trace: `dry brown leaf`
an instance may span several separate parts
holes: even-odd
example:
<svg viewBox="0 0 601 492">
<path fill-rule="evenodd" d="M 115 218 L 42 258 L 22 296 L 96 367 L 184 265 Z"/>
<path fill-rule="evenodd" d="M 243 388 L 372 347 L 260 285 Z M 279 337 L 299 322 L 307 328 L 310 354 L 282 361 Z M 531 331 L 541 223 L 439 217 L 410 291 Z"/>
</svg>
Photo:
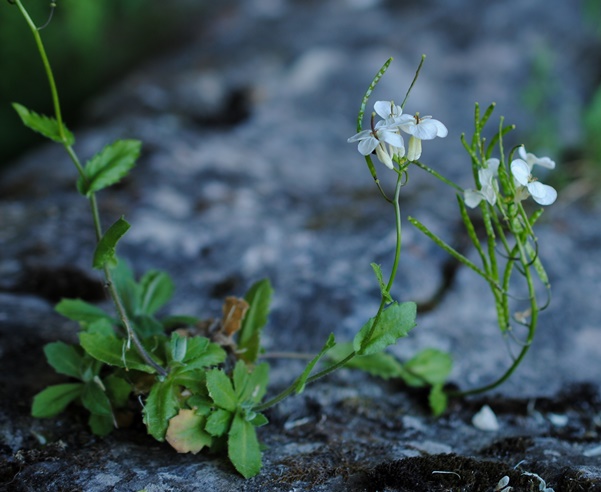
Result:
<svg viewBox="0 0 601 492">
<path fill-rule="evenodd" d="M 242 321 L 250 305 L 243 299 L 231 296 L 226 298 L 223 307 L 222 329 L 229 338 L 238 331 L 240 330 Z"/>
</svg>

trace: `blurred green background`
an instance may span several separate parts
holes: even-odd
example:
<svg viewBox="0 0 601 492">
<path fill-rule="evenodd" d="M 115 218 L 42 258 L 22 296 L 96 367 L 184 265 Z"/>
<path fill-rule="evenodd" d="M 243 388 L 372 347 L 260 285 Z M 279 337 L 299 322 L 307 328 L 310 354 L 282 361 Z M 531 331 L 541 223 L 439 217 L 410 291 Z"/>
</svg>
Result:
<svg viewBox="0 0 601 492">
<path fill-rule="evenodd" d="M 212 6 L 223 5 L 223 1 L 199 0 L 172 0 L 166 1 L 144 0 L 58 0 L 50 27 L 40 31 L 58 83 L 63 111 L 71 127 L 78 121 L 78 109 L 84 101 L 136 65 L 183 43 L 202 25 Z M 30 31 L 16 6 L 3 0 L 0 6 L 0 126 L 0 168 L 29 148 L 45 140 L 21 124 L 11 106 L 11 102 L 18 102 L 39 113 L 52 114 L 50 95 L 42 64 Z M 45 23 L 50 13 L 50 0 L 22 0 L 35 23 L 40 26 Z"/>
</svg>

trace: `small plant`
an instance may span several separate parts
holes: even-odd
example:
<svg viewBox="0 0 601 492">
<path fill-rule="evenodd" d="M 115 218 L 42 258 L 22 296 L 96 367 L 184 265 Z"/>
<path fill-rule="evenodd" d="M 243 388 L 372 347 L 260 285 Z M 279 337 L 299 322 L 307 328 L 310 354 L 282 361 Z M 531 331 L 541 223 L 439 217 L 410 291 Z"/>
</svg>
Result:
<svg viewBox="0 0 601 492">
<path fill-rule="evenodd" d="M 342 367 L 361 369 L 382 378 L 401 378 L 407 385 L 430 388 L 430 404 L 435 415 L 445 411 L 448 397 L 486 391 L 504 382 L 521 362 L 533 340 L 541 307 L 533 281 L 537 276 L 548 290 L 549 284 L 540 259 L 533 227 L 542 212 L 527 213 L 522 201 L 531 195 L 538 204 L 549 205 L 556 199 L 556 191 L 532 177 L 533 165 L 554 166 L 552 160 L 527 154 L 522 147 L 511 149 L 507 159 L 501 139 L 513 127 L 500 127 L 488 144 L 481 134 L 494 108 L 492 104 L 482 116 L 476 105 L 475 132 L 470 142 L 461 136 L 472 163 L 475 188 L 464 190 L 421 162 L 422 141 L 447 136 L 447 128 L 433 117 L 402 113 L 422 66 L 422 60 L 401 105 L 388 101 L 376 101 L 368 130 L 363 130 L 363 117 L 371 94 L 393 59 L 387 61 L 369 86 L 360 107 L 356 133 L 348 142 L 356 142 L 383 199 L 395 210 L 396 244 L 393 267 L 387 276 L 376 263 L 372 264 L 382 297 L 376 314 L 361 327 L 352 342 L 338 343 L 332 333 L 301 374 L 284 391 L 267 399 L 270 366 L 262 360 L 261 333 L 268 320 L 272 289 L 268 279 L 255 282 L 243 299 L 226 297 L 221 317 L 212 321 L 185 315 L 159 316 L 175 289 L 168 274 L 151 270 L 138 279 L 116 253 L 117 244 L 131 226 L 122 216 L 106 229 L 102 227 L 96 193 L 121 181 L 134 167 L 142 145 L 137 140 L 119 140 L 107 146 L 83 165 L 73 148 L 75 138 L 63 123 L 57 88 L 38 29 L 19 0 L 13 0 L 34 36 L 49 82 L 55 116 L 42 116 L 19 104 L 12 105 L 26 126 L 63 146 L 78 172 L 77 191 L 89 201 L 97 243 L 91 265 L 102 272 L 116 312 L 107 312 L 80 299 L 63 299 L 55 308 L 60 314 L 80 324 L 79 345 L 51 342 L 44 349 L 48 362 L 56 371 L 76 381 L 48 387 L 33 398 L 32 414 L 36 417 L 54 417 L 74 402 L 89 411 L 89 426 L 94 434 L 102 436 L 123 425 L 134 412 L 140 412 L 149 434 L 180 452 L 223 451 L 243 477 L 255 476 L 261 469 L 261 452 L 255 429 L 268 423 L 263 412 L 289 396 L 302 392 L 307 385 Z M 495 381 L 483 387 L 448 393 L 444 387 L 452 366 L 451 356 L 435 349 L 425 349 L 404 363 L 383 351 L 416 326 L 416 303 L 394 301 L 392 291 L 399 263 L 402 241 L 400 196 L 412 165 L 423 169 L 456 190 L 459 212 L 481 261 L 479 266 L 455 250 L 415 218 L 408 218 L 412 224 L 488 283 L 497 312 L 499 327 L 504 336 L 514 336 L 513 325 L 526 326 L 526 339 L 509 369 Z M 387 195 L 377 176 L 372 154 L 395 174 L 393 197 Z M 468 208 L 477 209 L 486 234 L 481 239 Z M 527 309 L 520 313 L 511 312 L 512 301 L 527 303 Z M 402 135 L 409 135 L 407 150 Z"/>
</svg>

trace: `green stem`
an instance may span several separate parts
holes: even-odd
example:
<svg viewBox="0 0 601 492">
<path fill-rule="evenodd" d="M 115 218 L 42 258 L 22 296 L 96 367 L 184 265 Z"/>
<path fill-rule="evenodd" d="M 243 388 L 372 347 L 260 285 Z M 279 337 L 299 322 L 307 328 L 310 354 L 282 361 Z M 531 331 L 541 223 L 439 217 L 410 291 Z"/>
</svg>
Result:
<svg viewBox="0 0 601 492">
<path fill-rule="evenodd" d="M 530 300 L 531 318 L 528 327 L 528 335 L 525 343 L 520 352 L 511 365 L 501 377 L 489 384 L 473 389 L 462 391 L 452 391 L 447 393 L 449 397 L 463 397 L 486 392 L 496 388 L 510 378 L 522 361 L 528 352 L 532 344 L 535 335 L 539 312 L 533 280 L 528 263 L 528 259 L 524 254 L 524 249 L 520 238 L 516 236 L 517 245 L 520 251 L 520 260 L 524 269 Z"/>
<path fill-rule="evenodd" d="M 55 115 L 59 129 L 59 133 L 63 142 L 67 142 L 67 138 L 62 120 L 60 105 L 56 85 L 51 67 L 40 35 L 37 27 L 22 4 L 20 0 L 14 0 L 16 4 L 31 30 L 44 66 L 48 82 L 49 82 L 51 94 Z"/>
<path fill-rule="evenodd" d="M 434 176 L 441 181 L 450 186 L 460 193 L 463 193 L 464 190 L 459 186 L 433 169 L 424 164 L 419 161 L 412 161 L 412 163 L 419 167 L 430 174 Z"/>
<path fill-rule="evenodd" d="M 399 174 L 396 183 L 394 199 L 392 203 L 395 209 L 396 235 L 396 244 L 394 260 L 392 270 L 386 287 L 387 291 L 391 290 L 397 273 L 400 257 L 402 241 L 401 216 L 399 200 L 400 200 L 400 191 L 403 184 L 402 174 Z M 355 350 L 343 359 L 315 374 L 306 379 L 306 384 L 309 384 L 341 368 L 358 355 Z M 253 408 L 254 411 L 261 412 L 277 404 L 295 392 L 297 385 L 294 383 L 271 399 Z M 371 327 L 370 331 L 364 339 L 363 346 L 367 345 L 372 337 L 383 311 L 386 306 L 386 300 L 382 297 L 378 310 Z"/>
<path fill-rule="evenodd" d="M 87 180 L 84 169 L 77 155 L 69 143 L 64 123 L 62 119 L 60 101 L 53 73 L 38 29 L 22 4 L 20 0 L 14 0 L 31 31 L 44 66 L 51 93 L 55 116 L 62 144 L 83 180 Z M 142 345 L 133 328 L 112 278 L 109 268 L 105 266 L 104 271 L 107 288 L 114 303 L 119 316 L 128 334 L 128 347 L 131 341 L 142 359 L 162 376 L 167 375 L 167 371 L 153 360 Z M 89 199 L 94 226 L 95 235 L 97 243 L 102 237 L 102 228 L 98 204 L 95 194 L 91 193 Z"/>
</svg>

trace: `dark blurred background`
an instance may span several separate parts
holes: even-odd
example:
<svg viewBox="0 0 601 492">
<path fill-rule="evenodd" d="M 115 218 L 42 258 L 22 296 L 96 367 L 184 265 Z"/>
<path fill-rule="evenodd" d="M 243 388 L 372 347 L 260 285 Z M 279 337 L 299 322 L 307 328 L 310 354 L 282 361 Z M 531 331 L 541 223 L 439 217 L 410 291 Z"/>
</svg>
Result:
<svg viewBox="0 0 601 492">
<path fill-rule="evenodd" d="M 189 42 L 199 42 L 206 27 L 210 28 L 214 19 L 231 12 L 251 24 L 260 16 L 254 10 L 278 9 L 287 13 L 287 7 L 314 9 L 318 2 L 309 0 L 173 0 L 168 3 L 150 0 L 59 0 L 50 27 L 41 32 L 58 82 L 64 116 L 72 130 L 80 125 L 86 101 L 142 64 L 166 54 Z M 557 75 L 558 67 L 562 66 L 562 53 L 541 43 L 527 73 L 522 74 L 528 81 L 518 94 L 522 108 L 537 118 L 527 139 L 530 150 L 553 154 L 565 161 L 584 163 L 587 169 L 601 169 L 601 92 L 601 58 L 592 43 L 590 51 L 572 63 L 588 66 L 589 82 L 573 90 L 586 93 L 578 96 L 585 101 L 582 107 L 571 106 L 579 115 L 578 141 L 565 142 L 565 126 L 560 132 L 562 115 L 558 108 L 565 79 Z M 17 10 L 4 0 L 0 14 L 0 121 L 0 168 L 44 139 L 22 126 L 11 107 L 10 102 L 19 102 L 39 113 L 53 114 L 45 74 L 30 32 Z M 450 2 L 446 5 L 437 0 L 426 0 L 419 5 L 394 0 L 340 0 L 338 8 L 353 8 L 367 12 L 373 9 L 410 10 L 419 9 L 427 17 L 466 2 Z M 596 38 L 596 46 L 601 45 L 601 0 L 574 0 L 573 7 L 580 11 L 580 25 L 571 28 L 576 36 Z M 50 0 L 23 0 L 38 26 L 44 24 L 50 12 Z M 517 31 L 535 27 L 542 19 L 510 19 L 512 30 L 507 30 L 507 37 L 515 36 Z M 240 43 L 240 35 L 232 31 L 231 38 L 243 49 L 248 42 L 261 46 L 269 36 L 266 32 Z M 500 1 L 484 5 L 474 0 L 474 11 L 500 7 Z M 464 26 L 457 26 L 455 38 L 458 43 L 467 34 Z M 473 25 L 474 29 L 487 29 L 484 25 Z M 513 17 L 506 7 L 507 19 Z M 403 25 L 399 33 L 411 26 Z M 475 14 L 465 11 L 466 18 Z M 271 45 L 267 49 L 278 50 Z"/>
<path fill-rule="evenodd" d="M 201 30 L 212 12 L 228 7 L 229 0 L 171 0 L 167 2 L 148 0 L 104 0 L 100 1 L 58 0 L 52 19 L 52 27 L 40 31 L 58 84 L 62 107 L 70 127 L 76 127 L 81 115 L 79 109 L 85 101 L 137 65 L 184 44 Z M 9 103 L 18 102 L 39 113 L 52 114 L 50 95 L 44 70 L 29 28 L 15 6 L 11 6 L 4 0 L 0 13 L 0 125 L 2 132 L 0 142 L 0 168 L 32 146 L 43 141 L 42 137 L 33 133 L 22 125 Z M 36 24 L 41 27 L 48 19 L 51 9 L 49 0 L 24 0 L 24 4 Z"/>
</svg>

